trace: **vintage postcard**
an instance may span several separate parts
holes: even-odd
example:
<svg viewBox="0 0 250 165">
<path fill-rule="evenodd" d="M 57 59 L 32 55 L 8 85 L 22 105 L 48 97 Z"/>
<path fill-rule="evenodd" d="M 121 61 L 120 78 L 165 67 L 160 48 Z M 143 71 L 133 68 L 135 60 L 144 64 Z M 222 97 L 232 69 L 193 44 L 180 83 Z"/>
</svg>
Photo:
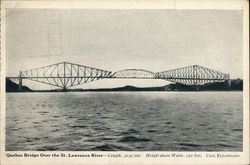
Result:
<svg viewBox="0 0 250 165">
<path fill-rule="evenodd" d="M 249 165 L 249 29 L 248 0 L 191 1 L 168 0 L 115 1 L 1 1 L 1 165 L 52 164 L 232 164 Z"/>
</svg>

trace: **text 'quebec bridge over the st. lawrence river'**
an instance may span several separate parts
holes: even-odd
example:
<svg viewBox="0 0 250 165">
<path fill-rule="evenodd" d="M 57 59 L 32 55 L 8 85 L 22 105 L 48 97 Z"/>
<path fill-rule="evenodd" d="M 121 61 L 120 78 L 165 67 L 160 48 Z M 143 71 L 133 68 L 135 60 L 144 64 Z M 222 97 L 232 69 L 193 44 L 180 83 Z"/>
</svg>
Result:
<svg viewBox="0 0 250 165">
<path fill-rule="evenodd" d="M 102 79 L 159 79 L 183 84 L 187 85 L 198 86 L 203 85 L 208 83 L 221 82 L 227 80 L 230 87 L 230 75 L 212 69 L 197 65 L 194 65 L 175 69 L 159 72 L 152 72 L 147 70 L 141 69 L 126 69 L 115 72 L 105 70 L 67 62 L 62 62 L 46 66 L 20 72 L 19 76 L 15 77 L 5 77 L 13 80 L 18 80 L 19 84 L 19 90 L 22 90 L 22 80 L 26 79 L 54 86 L 61 88 L 66 91 L 67 88 L 94 81 Z"/>
</svg>

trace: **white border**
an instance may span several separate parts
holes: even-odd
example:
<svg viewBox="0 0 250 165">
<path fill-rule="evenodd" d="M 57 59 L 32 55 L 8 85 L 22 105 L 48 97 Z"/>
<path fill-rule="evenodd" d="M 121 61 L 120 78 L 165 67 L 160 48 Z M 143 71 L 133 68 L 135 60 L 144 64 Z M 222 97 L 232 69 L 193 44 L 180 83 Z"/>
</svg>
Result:
<svg viewBox="0 0 250 165">
<path fill-rule="evenodd" d="M 17 164 L 21 165 L 36 164 L 87 164 L 248 164 L 249 162 L 249 30 L 249 9 L 247 0 L 199 0 L 201 1 L 193 0 L 189 1 L 181 0 L 132 0 L 128 1 L 122 0 L 104 0 L 100 1 L 94 0 L 87 0 L 85 1 L 3 1 L 1 4 L 1 103 L 0 101 L 1 109 L 1 164 Z M 6 8 L 54 8 L 59 9 L 63 8 L 82 9 L 153 9 L 218 9 L 222 10 L 235 9 L 240 9 L 244 10 L 244 17 L 243 22 L 244 26 L 243 33 L 244 37 L 243 38 L 244 43 L 243 48 L 243 68 L 244 89 L 243 94 L 244 98 L 243 101 L 244 113 L 243 124 L 243 152 L 193 152 L 194 153 L 205 155 L 208 153 L 236 154 L 240 155 L 240 158 L 183 158 L 172 158 L 168 159 L 164 158 L 146 158 L 148 159 L 136 158 L 132 159 L 120 158 L 65 158 L 6 158 L 5 154 L 7 153 L 4 149 L 5 145 L 5 70 L 5 58 L 6 54 L 5 39 L 5 16 Z M 34 153 L 38 154 L 43 153 L 78 153 L 106 153 L 104 152 L 51 152 L 53 151 L 45 152 L 20 152 L 22 151 L 15 152 L 13 151 L 8 153 Z M 178 153 L 178 152 L 129 152 L 130 153 L 139 153 L 143 156 L 147 153 Z M 108 153 L 129 153 L 127 152 L 105 152 Z M 190 152 L 179 152 L 183 154 L 192 153 Z"/>
</svg>

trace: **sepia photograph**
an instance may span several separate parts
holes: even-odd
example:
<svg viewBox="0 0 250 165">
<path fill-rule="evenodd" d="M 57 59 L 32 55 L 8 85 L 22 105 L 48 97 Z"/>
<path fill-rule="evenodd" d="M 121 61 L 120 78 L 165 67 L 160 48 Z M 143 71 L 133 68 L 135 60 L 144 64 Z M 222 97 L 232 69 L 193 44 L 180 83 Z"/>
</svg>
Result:
<svg viewBox="0 0 250 165">
<path fill-rule="evenodd" d="M 247 80 L 244 76 L 243 25 L 243 9 L 237 9 L 220 10 L 216 9 L 203 10 L 199 9 L 144 9 L 65 8 L 5 8 L 5 72 L 4 77 L 5 118 L 4 147 L 5 152 L 20 151 L 90 151 L 94 153 L 98 151 L 120 151 L 201 152 L 243 152 L 243 128 L 244 96 L 243 87 Z"/>
<path fill-rule="evenodd" d="M 126 150 L 135 150 L 146 151 L 150 150 L 173 151 L 242 151 L 242 88 L 242 11 L 222 11 L 212 10 L 208 11 L 192 10 L 90 10 L 10 9 L 7 13 L 6 92 L 6 150 Z"/>
</svg>

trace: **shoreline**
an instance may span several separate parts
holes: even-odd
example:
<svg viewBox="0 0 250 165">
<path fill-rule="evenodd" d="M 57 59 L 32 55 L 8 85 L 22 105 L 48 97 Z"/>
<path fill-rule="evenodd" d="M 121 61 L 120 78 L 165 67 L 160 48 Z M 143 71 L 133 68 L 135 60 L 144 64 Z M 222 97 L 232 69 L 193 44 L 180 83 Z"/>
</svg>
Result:
<svg viewBox="0 0 250 165">
<path fill-rule="evenodd" d="M 175 90 L 171 91 L 95 91 L 89 90 L 91 91 L 24 91 L 16 92 L 18 91 L 12 92 L 4 92 L 7 93 L 70 93 L 75 92 L 80 93 L 80 92 L 84 93 L 85 92 L 91 92 L 89 93 L 94 92 L 98 93 L 109 92 L 115 92 L 119 93 L 126 92 L 243 92 L 243 90 L 207 90 L 191 91 L 192 90 L 188 91 L 173 91 Z"/>
</svg>

